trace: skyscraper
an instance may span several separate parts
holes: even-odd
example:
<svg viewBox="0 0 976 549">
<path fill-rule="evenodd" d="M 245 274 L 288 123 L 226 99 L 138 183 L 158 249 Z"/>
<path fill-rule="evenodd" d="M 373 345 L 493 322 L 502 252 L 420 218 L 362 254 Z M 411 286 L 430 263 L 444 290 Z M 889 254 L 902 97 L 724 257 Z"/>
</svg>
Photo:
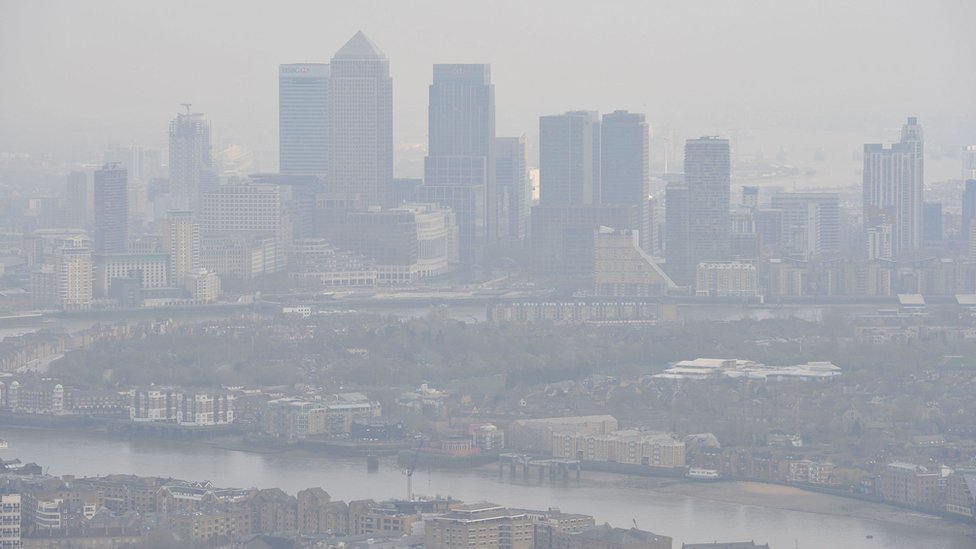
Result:
<svg viewBox="0 0 976 549">
<path fill-rule="evenodd" d="M 392 180 L 393 163 L 392 120 L 392 80 L 389 75 L 389 60 L 360 30 L 332 57 L 329 100 L 332 119 L 329 141 L 331 150 L 329 167 L 331 176 L 329 182 L 335 192 L 336 198 L 347 201 L 351 207 L 383 206 L 385 189 Z"/>
<path fill-rule="evenodd" d="M 966 180 L 962 200 L 961 229 L 961 237 L 969 240 L 971 228 L 974 227 L 974 220 L 976 220 L 976 178 Z"/>
<path fill-rule="evenodd" d="M 599 145 L 594 143 L 594 139 L 599 140 L 599 119 L 596 113 L 580 111 L 540 117 L 540 205 L 585 205 L 594 203 L 594 197 L 598 197 L 599 179 Z"/>
<path fill-rule="evenodd" d="M 184 282 L 184 275 L 200 267 L 200 230 L 199 225 L 194 218 L 194 212 L 187 210 L 172 210 L 167 212 L 166 229 L 163 242 L 165 251 L 169 254 L 169 280 L 172 285 L 182 287 Z"/>
<path fill-rule="evenodd" d="M 75 171 L 68 174 L 65 191 L 65 203 L 66 223 L 69 228 L 85 228 L 88 220 L 88 200 L 87 175 L 83 172 L 79 172 Z"/>
<path fill-rule="evenodd" d="M 665 270 L 668 274 L 677 284 L 686 286 L 691 284 L 695 276 L 695 269 L 689 239 L 689 191 L 687 185 L 676 183 L 667 184 L 665 192 Z"/>
<path fill-rule="evenodd" d="M 684 163 L 684 183 L 688 189 L 688 240 L 693 261 L 692 268 L 702 261 L 727 261 L 731 259 L 730 216 L 731 163 L 729 141 L 715 137 L 703 137 L 686 141 Z"/>
<path fill-rule="evenodd" d="M 213 167 L 210 123 L 203 114 L 190 112 L 190 105 L 186 104 L 187 113 L 179 113 L 170 125 L 169 137 L 170 207 L 174 209 L 188 209 L 199 212 L 200 195 L 216 187 L 216 175 Z"/>
<path fill-rule="evenodd" d="M 94 172 L 95 235 L 94 235 L 95 253 L 101 254 L 127 253 L 128 209 L 128 190 L 127 171 L 116 164 L 105 164 L 102 168 Z"/>
<path fill-rule="evenodd" d="M 512 240 L 523 240 L 527 234 L 529 213 L 531 205 L 531 189 L 527 174 L 526 147 L 524 137 L 496 137 L 496 169 L 495 174 L 499 208 L 498 215 L 499 222 L 498 229 L 499 238 L 506 238 Z"/>
<path fill-rule="evenodd" d="M 651 249 L 651 241 L 649 201 L 650 191 L 649 168 L 649 130 L 643 114 L 624 111 L 616 111 L 603 116 L 601 131 L 601 155 L 600 202 L 604 204 L 628 204 L 637 206 L 641 213 L 640 228 L 641 247 L 646 251 Z"/>
<path fill-rule="evenodd" d="M 330 155 L 330 113 L 329 109 L 330 67 L 326 64 L 286 64 L 279 67 L 279 172 L 285 174 L 304 174 L 327 175 Z"/>
<path fill-rule="evenodd" d="M 497 212 L 499 207 L 495 185 L 495 120 L 494 87 L 491 83 L 490 64 L 435 64 L 433 68 L 433 82 L 429 89 L 429 139 L 428 156 L 434 158 L 454 157 L 481 158 L 485 167 L 483 181 L 472 183 L 481 186 L 484 194 L 482 211 L 476 212 L 477 220 L 468 220 L 459 215 L 457 219 L 458 224 L 473 223 L 485 227 L 479 241 L 471 243 L 477 247 L 483 246 L 485 240 L 494 240 L 497 236 Z M 426 163 L 425 166 L 438 166 L 444 164 L 440 160 Z M 437 184 L 450 184 L 442 180 Z"/>
<path fill-rule="evenodd" d="M 963 151 L 963 180 L 976 180 L 976 145 L 967 145 Z"/>
<path fill-rule="evenodd" d="M 864 144 L 863 194 L 863 219 L 866 228 L 887 224 L 892 224 L 892 250 L 895 255 L 919 249 L 922 244 L 922 203 L 924 174 L 922 129 L 915 117 L 910 117 L 902 130 L 901 141 L 887 148 L 880 144 Z"/>
</svg>

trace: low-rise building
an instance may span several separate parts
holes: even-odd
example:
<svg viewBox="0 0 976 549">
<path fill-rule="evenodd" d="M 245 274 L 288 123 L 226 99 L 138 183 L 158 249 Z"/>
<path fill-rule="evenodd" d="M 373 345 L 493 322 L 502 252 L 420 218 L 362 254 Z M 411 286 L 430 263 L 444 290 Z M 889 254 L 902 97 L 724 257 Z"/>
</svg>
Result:
<svg viewBox="0 0 976 549">
<path fill-rule="evenodd" d="M 442 549 L 467 549 L 471 548 L 500 549 L 532 549 L 534 541 L 534 524 L 529 515 L 522 511 L 509 509 L 490 503 L 481 503 L 461 506 L 445 514 L 429 518 L 424 520 L 425 547 L 436 547 Z"/>
<path fill-rule="evenodd" d="M 888 464 L 882 471 L 880 482 L 880 491 L 883 498 L 890 501 L 909 505 L 922 506 L 929 506 L 937 504 L 939 500 L 941 473 L 936 471 L 931 471 L 924 466 L 901 462 L 894 462 Z"/>
<path fill-rule="evenodd" d="M 671 468 L 686 467 L 685 443 L 668 433 L 651 433 L 634 430 L 621 430 L 603 434 L 583 434 L 575 432 L 553 432 L 552 437 L 552 455 L 557 458 L 620 463 L 624 464 Z"/>
</svg>

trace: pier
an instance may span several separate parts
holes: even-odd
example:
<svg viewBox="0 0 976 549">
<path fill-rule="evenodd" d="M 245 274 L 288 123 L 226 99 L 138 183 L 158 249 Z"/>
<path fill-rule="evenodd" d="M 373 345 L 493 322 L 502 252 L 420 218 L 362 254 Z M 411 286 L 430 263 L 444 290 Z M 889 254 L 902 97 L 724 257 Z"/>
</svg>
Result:
<svg viewBox="0 0 976 549">
<path fill-rule="evenodd" d="M 535 478 L 540 484 L 547 479 L 550 483 L 561 482 L 569 482 L 571 473 L 575 476 L 576 483 L 581 480 L 581 461 L 577 460 L 548 458 L 544 459 L 537 459 L 525 454 L 499 454 L 499 479 L 504 479 L 506 466 L 508 470 L 510 480 L 520 480 L 526 483 Z"/>
</svg>

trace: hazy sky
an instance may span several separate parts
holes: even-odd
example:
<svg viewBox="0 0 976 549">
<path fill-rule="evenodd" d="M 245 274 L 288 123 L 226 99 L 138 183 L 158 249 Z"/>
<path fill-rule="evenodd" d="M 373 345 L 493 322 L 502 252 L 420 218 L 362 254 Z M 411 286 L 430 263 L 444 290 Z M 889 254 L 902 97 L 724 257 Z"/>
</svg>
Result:
<svg viewBox="0 0 976 549">
<path fill-rule="evenodd" d="M 538 115 L 582 108 L 606 111 L 622 108 L 645 112 L 654 128 L 675 127 L 684 135 L 735 130 L 795 130 L 852 132 L 858 141 L 889 140 L 907 115 L 921 116 L 929 141 L 951 144 L 976 141 L 976 0 L 656 1 L 368 1 L 250 2 L 242 1 L 88 1 L 0 0 L 0 150 L 81 157 L 113 143 L 164 144 L 167 124 L 185 101 L 212 119 L 215 143 L 241 143 L 267 154 L 277 149 L 277 64 L 325 61 L 360 28 L 390 57 L 395 97 L 395 142 L 425 145 L 427 93 L 433 62 L 491 62 L 495 86 L 499 135 L 537 134 Z"/>
</svg>

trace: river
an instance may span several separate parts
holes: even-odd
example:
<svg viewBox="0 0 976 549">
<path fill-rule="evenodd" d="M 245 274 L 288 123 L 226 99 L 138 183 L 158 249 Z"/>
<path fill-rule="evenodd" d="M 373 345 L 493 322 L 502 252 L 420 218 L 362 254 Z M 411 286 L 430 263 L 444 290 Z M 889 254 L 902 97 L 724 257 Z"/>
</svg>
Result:
<svg viewBox="0 0 976 549">
<path fill-rule="evenodd" d="M 953 524 L 941 519 L 907 513 L 879 505 L 815 494 L 808 497 L 827 498 L 819 513 L 719 501 L 712 497 L 684 495 L 665 489 L 637 488 L 618 478 L 618 482 L 600 482 L 585 477 L 580 485 L 522 484 L 499 480 L 494 470 L 462 471 L 417 471 L 414 476 L 414 491 L 419 494 L 449 496 L 472 502 L 491 501 L 503 505 L 543 509 L 556 506 L 564 511 L 592 514 L 599 521 L 627 528 L 635 521 L 642 528 L 673 537 L 675 547 L 692 542 L 754 540 L 776 549 L 811 549 L 815 548 L 970 549 L 976 546 L 976 527 Z M 363 459 L 329 458 L 292 453 L 264 454 L 226 450 L 207 445 L 158 440 L 127 440 L 87 434 L 0 428 L 0 436 L 10 441 L 0 457 L 38 463 L 51 474 L 85 476 L 113 473 L 168 476 L 189 480 L 209 480 L 220 486 L 253 487 L 279 487 L 292 494 L 309 486 L 323 486 L 335 500 L 402 498 L 406 496 L 406 478 L 392 461 L 382 461 L 379 473 L 368 474 Z M 722 490 L 720 483 L 713 490 Z"/>
</svg>

